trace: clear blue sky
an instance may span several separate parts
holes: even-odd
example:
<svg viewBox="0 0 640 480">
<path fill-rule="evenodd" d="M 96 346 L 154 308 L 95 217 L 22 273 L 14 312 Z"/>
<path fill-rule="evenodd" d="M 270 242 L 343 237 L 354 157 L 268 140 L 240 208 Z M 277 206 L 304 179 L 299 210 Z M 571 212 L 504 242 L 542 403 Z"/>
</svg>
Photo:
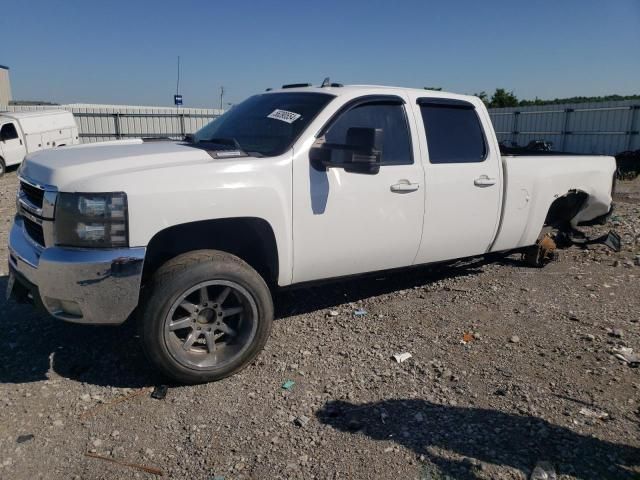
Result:
<svg viewBox="0 0 640 480">
<path fill-rule="evenodd" d="M 325 75 L 338 82 L 386 84 L 417 87 L 440 86 L 449 91 L 470 93 L 502 87 L 513 90 L 519 98 L 551 98 L 579 95 L 640 94 L 640 0 L 523 0 L 357 1 L 341 0 L 273 1 L 263 0 L 176 1 L 4 0 L 0 20 L 1 43 L 0 63 L 10 66 L 14 99 L 37 99 L 69 103 L 75 102 L 170 105 L 176 84 L 176 61 L 179 54 L 183 62 L 181 89 L 187 106 L 218 106 L 220 84 L 225 86 L 227 102 L 238 102 L 255 92 L 293 82 L 320 83 Z"/>
</svg>

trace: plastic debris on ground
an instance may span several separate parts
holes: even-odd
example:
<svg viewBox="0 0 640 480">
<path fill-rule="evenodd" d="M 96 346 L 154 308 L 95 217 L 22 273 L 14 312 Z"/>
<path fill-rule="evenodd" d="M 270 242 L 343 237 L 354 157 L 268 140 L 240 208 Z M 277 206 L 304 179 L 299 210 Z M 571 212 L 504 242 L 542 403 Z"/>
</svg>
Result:
<svg viewBox="0 0 640 480">
<path fill-rule="evenodd" d="M 363 316 L 367 315 L 367 311 L 363 309 L 357 309 L 359 310 L 355 310 L 354 313 L 355 316 Z"/>
<path fill-rule="evenodd" d="M 462 342 L 466 344 L 474 340 L 475 336 L 471 333 L 467 332 L 463 334 Z"/>
<path fill-rule="evenodd" d="M 301 427 L 305 427 L 310 420 L 309 418 L 303 415 L 302 415 L 298 417 L 297 416 L 294 422 L 297 426 Z"/>
<path fill-rule="evenodd" d="M 609 418 L 609 414 L 605 412 L 599 411 L 597 411 L 584 407 L 579 411 L 580 414 L 590 418 L 593 418 L 601 420 L 605 420 Z"/>
<path fill-rule="evenodd" d="M 161 400 L 165 398 L 167 394 L 168 390 L 168 386 L 166 385 L 159 385 L 154 388 L 151 394 L 151 398 Z"/>
<path fill-rule="evenodd" d="M 403 352 L 405 353 L 398 353 L 393 355 L 393 357 L 396 361 L 398 363 L 402 363 L 407 360 L 411 358 L 412 358 L 412 354 L 407 352 Z"/>
<path fill-rule="evenodd" d="M 331 310 L 330 312 L 329 310 L 328 316 L 333 317 L 339 316 L 339 312 L 335 310 Z"/>
<path fill-rule="evenodd" d="M 552 464 L 548 462 L 544 461 L 539 461 L 536 465 L 531 474 L 530 480 L 557 480 L 557 476 L 554 468 Z"/>
<path fill-rule="evenodd" d="M 634 353 L 632 348 L 628 347 L 618 347 L 612 349 L 611 352 L 613 356 L 629 365 L 630 367 L 637 368 L 640 364 L 640 354 Z"/>
<path fill-rule="evenodd" d="M 19 443 L 24 443 L 34 439 L 34 435 L 32 434 L 24 434 L 26 435 L 21 435 L 17 437 L 16 442 Z"/>
<path fill-rule="evenodd" d="M 289 391 L 291 391 L 293 388 L 295 384 L 296 383 L 292 380 L 286 380 L 282 385 L 282 389 Z"/>
</svg>

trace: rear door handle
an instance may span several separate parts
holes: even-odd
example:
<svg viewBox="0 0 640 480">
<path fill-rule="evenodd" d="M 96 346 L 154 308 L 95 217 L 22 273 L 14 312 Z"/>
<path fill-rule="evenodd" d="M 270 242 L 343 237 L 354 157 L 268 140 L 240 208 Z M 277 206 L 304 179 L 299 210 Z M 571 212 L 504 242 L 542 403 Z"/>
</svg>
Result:
<svg viewBox="0 0 640 480">
<path fill-rule="evenodd" d="M 411 183 L 406 180 L 402 180 L 398 183 L 390 186 L 391 191 L 397 193 L 407 193 L 415 191 L 419 189 L 419 183 Z"/>
<path fill-rule="evenodd" d="M 491 178 L 486 175 L 481 175 L 481 176 L 475 179 L 474 181 L 474 185 L 480 187 L 485 187 L 495 185 L 497 180 L 495 178 Z"/>
</svg>

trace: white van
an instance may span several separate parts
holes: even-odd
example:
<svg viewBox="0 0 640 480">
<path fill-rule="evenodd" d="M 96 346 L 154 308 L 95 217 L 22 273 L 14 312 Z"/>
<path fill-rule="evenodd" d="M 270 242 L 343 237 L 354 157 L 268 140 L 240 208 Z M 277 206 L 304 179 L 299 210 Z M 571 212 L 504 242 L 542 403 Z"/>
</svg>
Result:
<svg viewBox="0 0 640 480">
<path fill-rule="evenodd" d="M 26 155 L 36 151 L 68 145 L 74 145 L 80 143 L 77 125 L 72 113 L 64 110 L 44 110 L 40 111 L 16 112 L 0 112 L 0 177 L 7 167 L 20 164 Z"/>
</svg>

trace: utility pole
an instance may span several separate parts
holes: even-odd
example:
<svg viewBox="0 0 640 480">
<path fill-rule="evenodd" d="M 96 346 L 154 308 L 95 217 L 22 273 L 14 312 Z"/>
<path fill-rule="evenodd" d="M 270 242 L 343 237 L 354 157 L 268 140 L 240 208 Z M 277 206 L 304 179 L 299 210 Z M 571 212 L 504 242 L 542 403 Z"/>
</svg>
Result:
<svg viewBox="0 0 640 480">
<path fill-rule="evenodd" d="M 224 86 L 221 86 L 220 89 L 220 108 L 222 111 L 223 107 L 223 102 L 224 90 Z"/>
<path fill-rule="evenodd" d="M 177 76 L 176 93 L 174 96 L 174 104 L 178 109 L 182 104 L 183 103 L 182 96 L 179 92 L 180 84 L 180 56 L 178 56 L 177 71 Z"/>
<path fill-rule="evenodd" d="M 176 95 L 180 94 L 179 93 L 180 77 L 180 56 L 178 56 L 177 67 L 177 78 Z"/>
</svg>

